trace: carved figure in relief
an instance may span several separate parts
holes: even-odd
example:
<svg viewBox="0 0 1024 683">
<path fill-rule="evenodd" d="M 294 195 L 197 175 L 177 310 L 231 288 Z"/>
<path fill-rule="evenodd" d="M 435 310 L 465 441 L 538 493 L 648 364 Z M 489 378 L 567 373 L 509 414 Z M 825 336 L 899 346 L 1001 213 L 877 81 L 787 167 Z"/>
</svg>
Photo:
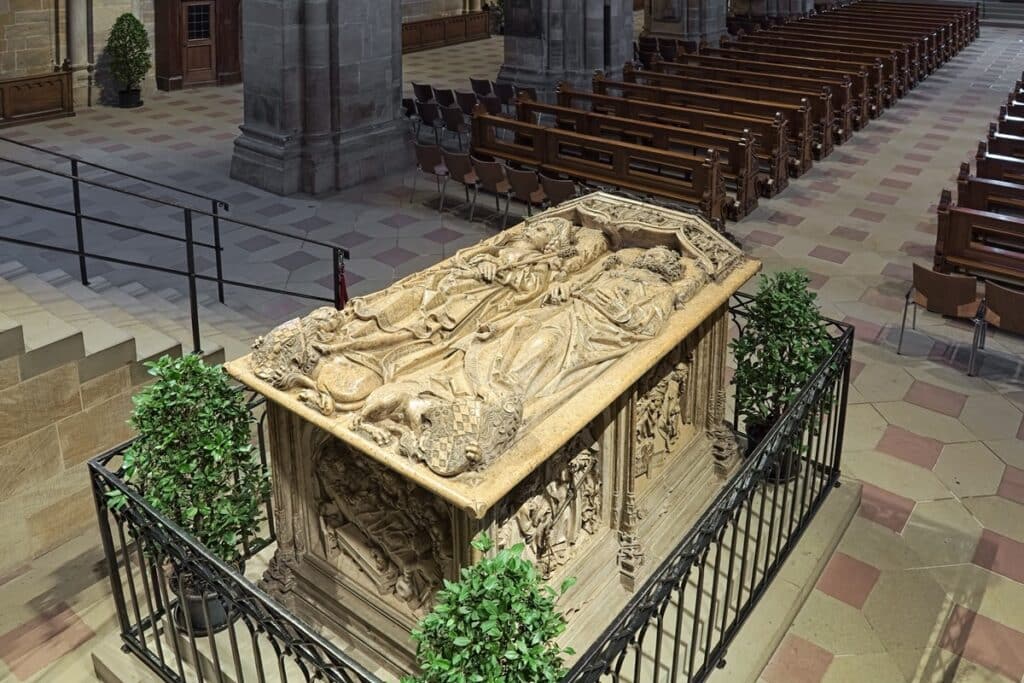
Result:
<svg viewBox="0 0 1024 683">
<path fill-rule="evenodd" d="M 677 437 L 682 426 L 682 399 L 685 394 L 689 368 L 686 362 L 671 363 L 667 358 L 646 375 L 641 382 L 636 408 L 636 433 L 634 478 L 649 474 L 651 463 L 658 448 L 659 437 L 663 448 L 670 446 Z"/>
</svg>

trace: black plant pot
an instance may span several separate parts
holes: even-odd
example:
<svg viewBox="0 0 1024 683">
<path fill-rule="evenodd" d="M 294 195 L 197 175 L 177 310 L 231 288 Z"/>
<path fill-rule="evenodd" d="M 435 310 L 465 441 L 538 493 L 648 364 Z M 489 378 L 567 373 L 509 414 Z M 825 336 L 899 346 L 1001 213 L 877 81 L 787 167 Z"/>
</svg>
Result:
<svg viewBox="0 0 1024 683">
<path fill-rule="evenodd" d="M 188 634 L 190 623 L 192 634 L 197 637 L 219 632 L 229 625 L 229 618 L 226 606 L 216 593 L 209 592 L 205 594 L 205 609 L 204 605 L 204 596 L 190 594 L 192 590 L 186 589 L 184 596 L 179 596 L 179 604 L 174 608 L 173 616 L 175 625 L 181 633 Z"/>
<path fill-rule="evenodd" d="M 776 484 L 783 484 L 791 482 L 798 476 L 801 467 L 800 444 L 784 444 L 766 471 L 766 480 Z M 753 422 L 747 424 L 747 437 L 746 456 L 750 456 L 767 435 L 771 428 L 772 424 L 766 424 Z"/>
<path fill-rule="evenodd" d="M 128 90 L 123 90 L 118 92 L 118 105 L 122 108 L 134 108 L 142 106 L 143 102 L 141 98 L 141 89 L 130 89 Z"/>
</svg>

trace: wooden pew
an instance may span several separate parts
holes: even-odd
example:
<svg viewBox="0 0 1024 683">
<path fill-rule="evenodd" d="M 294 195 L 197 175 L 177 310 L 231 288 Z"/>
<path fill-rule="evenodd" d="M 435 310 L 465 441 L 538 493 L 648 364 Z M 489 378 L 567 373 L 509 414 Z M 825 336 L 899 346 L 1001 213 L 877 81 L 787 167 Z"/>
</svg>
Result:
<svg viewBox="0 0 1024 683">
<path fill-rule="evenodd" d="M 557 127 L 588 135 L 603 137 L 693 155 L 701 154 L 710 148 L 718 151 L 724 180 L 734 191 L 736 199 L 727 206 L 727 217 L 737 221 L 755 209 L 758 202 L 759 184 L 765 178 L 760 171 L 755 153 L 756 141 L 748 130 L 739 136 L 727 135 L 702 131 L 543 103 L 521 96 L 516 102 L 517 120 L 539 124 L 538 117 L 549 117 Z"/>
<path fill-rule="evenodd" d="M 863 33 L 858 34 L 832 30 L 802 23 L 787 23 L 767 30 L 767 34 L 787 36 L 801 40 L 809 40 L 831 46 L 838 45 L 862 48 L 865 51 L 877 51 L 883 53 L 893 51 L 900 56 L 900 62 L 908 75 L 907 90 L 913 87 L 926 76 L 927 72 L 922 62 L 918 42 L 909 40 L 888 40 L 877 36 L 872 32 L 865 38 Z"/>
<path fill-rule="evenodd" d="M 1015 92 L 1008 93 L 1006 105 L 1007 115 L 1015 117 L 1024 117 L 1024 101 L 1018 100 Z"/>
<path fill-rule="evenodd" d="M 956 39 L 957 50 L 968 44 L 980 34 L 979 13 L 977 4 L 957 7 L 944 6 L 939 4 L 891 2 L 858 2 L 858 9 L 865 11 L 886 11 L 891 16 L 897 16 L 908 21 L 937 20 L 949 22 L 953 33 L 950 37 Z"/>
<path fill-rule="evenodd" d="M 879 116 L 886 107 L 886 85 L 884 73 L 884 66 L 880 60 L 871 64 L 824 57 L 813 57 L 789 55 L 770 48 L 763 48 L 757 45 L 722 40 L 720 47 L 706 50 L 707 54 L 765 62 L 777 62 L 782 60 L 794 66 L 804 66 L 828 69 L 852 75 L 864 71 L 868 72 L 868 90 L 866 94 L 870 102 L 870 111 L 872 118 Z"/>
<path fill-rule="evenodd" d="M 903 16 L 895 17 L 876 14 L 844 13 L 835 11 L 822 14 L 850 27 L 870 25 L 882 31 L 909 32 L 913 35 L 929 37 L 930 49 L 934 53 L 933 68 L 937 68 L 950 59 L 960 49 L 955 46 L 955 38 L 952 34 L 952 26 L 948 22 Z"/>
<path fill-rule="evenodd" d="M 787 90 L 782 88 L 740 83 L 728 80 L 713 80 L 709 78 L 696 78 L 636 69 L 632 64 L 626 64 L 623 73 L 623 81 L 630 83 L 640 83 L 655 87 L 698 92 L 747 99 L 752 99 L 773 104 L 782 103 L 800 107 L 809 105 L 811 110 L 815 157 L 821 159 L 829 155 L 833 150 L 835 125 L 832 103 L 831 91 L 826 85 L 814 92 Z"/>
<path fill-rule="evenodd" d="M 1014 157 L 1020 159 L 1024 159 L 1024 136 L 1010 135 L 998 132 L 998 127 L 996 123 L 990 123 L 987 139 L 987 151 L 992 154 L 1003 156 Z"/>
<path fill-rule="evenodd" d="M 935 270 L 944 273 L 961 272 L 1015 282 L 1024 281 L 1024 219 L 981 210 L 959 207 L 953 204 L 950 191 L 943 189 L 937 211 L 938 221 L 934 261 Z"/>
<path fill-rule="evenodd" d="M 965 3 L 956 6 L 924 2 L 905 2 L 901 1 L 897 3 L 887 2 L 880 0 L 864 0 L 864 4 L 869 6 L 874 5 L 888 6 L 895 5 L 910 8 L 922 13 L 956 15 L 961 16 L 966 24 L 971 39 L 978 37 L 980 33 L 980 3 Z"/>
<path fill-rule="evenodd" d="M 986 142 L 980 141 L 975 159 L 977 175 L 980 177 L 1017 183 L 1024 183 L 1024 160 L 1012 157 L 996 155 L 989 153 Z"/>
<path fill-rule="evenodd" d="M 945 62 L 961 50 L 970 40 L 967 35 L 966 24 L 960 24 L 957 15 L 933 15 L 912 9 L 879 9 L 862 6 L 852 6 L 848 11 L 842 11 L 843 15 L 882 25 L 898 25 L 925 31 L 934 30 L 939 31 L 942 61 Z"/>
<path fill-rule="evenodd" d="M 559 106 L 592 111 L 624 118 L 660 123 L 700 131 L 736 136 L 743 135 L 747 130 L 753 135 L 756 143 L 755 154 L 767 179 L 758 185 L 764 196 L 773 196 L 788 186 L 788 128 L 785 120 L 780 114 L 772 119 L 748 116 L 729 115 L 720 113 L 597 94 L 589 91 L 576 90 L 563 82 L 556 91 L 556 101 Z"/>
<path fill-rule="evenodd" d="M 849 78 L 833 79 L 838 83 L 834 88 L 832 83 L 826 83 L 822 79 L 788 76 L 771 73 L 752 72 L 746 69 L 730 69 L 713 67 L 708 64 L 696 65 L 656 60 L 652 66 L 654 71 L 663 74 L 695 79 L 708 79 L 755 86 L 779 88 L 800 92 L 803 96 L 812 98 L 817 93 L 828 91 L 831 95 L 831 105 L 834 119 L 833 132 L 835 144 L 841 144 L 851 137 L 854 124 L 854 104 L 852 96 L 852 84 Z"/>
<path fill-rule="evenodd" d="M 815 58 L 837 58 L 856 63 L 867 65 L 879 62 L 883 65 L 883 92 L 887 106 L 892 106 L 903 93 L 908 80 L 906 73 L 900 69 L 896 53 L 885 54 L 877 53 L 867 54 L 842 46 L 835 47 L 812 41 L 796 41 L 780 36 L 773 36 L 765 31 L 741 37 L 738 42 L 742 46 L 753 46 L 760 50 L 770 50 L 782 55 L 801 56 Z"/>
<path fill-rule="evenodd" d="M 616 95 L 629 99 L 640 99 L 663 104 L 667 104 L 728 114 L 772 118 L 779 113 L 786 120 L 790 146 L 789 170 L 792 175 L 799 176 L 808 171 L 813 165 L 813 143 L 814 139 L 810 104 L 792 105 L 780 102 L 762 101 L 692 91 L 650 86 L 609 80 L 599 71 L 594 77 L 592 89 L 595 93 Z"/>
<path fill-rule="evenodd" d="M 962 162 L 960 168 L 957 183 L 958 190 L 957 203 L 959 207 L 1010 215 L 1024 218 L 1024 185 L 1003 181 L 977 177 L 970 174 L 970 163 Z"/>
<path fill-rule="evenodd" d="M 998 132 L 1010 135 L 1024 136 L 1024 118 L 1012 116 L 1008 114 L 1006 106 L 1004 104 L 1000 109 L 999 117 L 997 122 Z"/>
<path fill-rule="evenodd" d="M 478 105 L 472 117 L 472 150 L 475 155 L 499 158 L 553 175 L 561 174 L 576 179 L 664 197 L 697 206 L 709 220 L 721 224 L 727 203 L 717 150 L 708 150 L 705 156 L 696 156 L 667 151 L 528 123 L 502 116 L 488 115 L 482 105 Z M 499 135 L 499 131 L 506 131 L 512 135 L 505 137 Z"/>
<path fill-rule="evenodd" d="M 919 77 L 922 78 L 931 73 L 939 66 L 938 31 L 929 32 L 886 26 L 873 26 L 869 35 L 869 39 L 887 42 L 908 42 L 916 47 Z M 826 14 L 795 18 L 785 25 L 805 27 L 816 32 L 824 32 L 860 38 L 865 36 L 863 22 Z"/>
<path fill-rule="evenodd" d="M 802 81 L 819 82 L 827 85 L 832 89 L 835 108 L 845 107 L 848 103 L 852 113 L 853 129 L 858 130 L 866 125 L 875 107 L 870 95 L 867 70 L 848 72 L 791 64 L 780 61 L 762 61 L 741 57 L 720 56 L 716 54 L 709 54 L 709 49 L 700 54 L 687 54 L 679 56 L 674 62 L 655 62 L 654 68 L 671 72 L 676 64 L 688 69 L 711 68 L 765 78 L 779 77 L 780 82 Z M 849 131 L 845 131 L 845 140 L 849 135 Z M 721 54 L 727 51 L 717 50 Z"/>
</svg>

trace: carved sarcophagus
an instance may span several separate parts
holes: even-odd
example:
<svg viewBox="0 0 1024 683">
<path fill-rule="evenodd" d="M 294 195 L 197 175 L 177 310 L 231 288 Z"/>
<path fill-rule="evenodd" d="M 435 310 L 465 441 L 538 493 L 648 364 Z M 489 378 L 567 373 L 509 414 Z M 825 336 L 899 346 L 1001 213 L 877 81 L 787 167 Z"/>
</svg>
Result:
<svg viewBox="0 0 1024 683">
<path fill-rule="evenodd" d="M 414 646 L 407 634 L 431 605 L 435 590 L 477 559 L 469 541 L 487 531 L 501 548 L 522 542 L 529 557 L 552 582 L 576 575 L 579 584 L 562 599 L 571 624 L 564 643 L 582 651 L 626 601 L 639 579 L 662 559 L 722 485 L 736 459 L 736 445 L 724 420 L 729 297 L 760 268 L 698 217 L 598 193 L 561 205 L 376 293 L 352 300 L 342 311 L 322 309 L 282 325 L 255 342 L 252 354 L 227 365 L 233 376 L 268 397 L 278 547 L 264 582 L 277 596 L 396 673 L 412 665 Z"/>
</svg>

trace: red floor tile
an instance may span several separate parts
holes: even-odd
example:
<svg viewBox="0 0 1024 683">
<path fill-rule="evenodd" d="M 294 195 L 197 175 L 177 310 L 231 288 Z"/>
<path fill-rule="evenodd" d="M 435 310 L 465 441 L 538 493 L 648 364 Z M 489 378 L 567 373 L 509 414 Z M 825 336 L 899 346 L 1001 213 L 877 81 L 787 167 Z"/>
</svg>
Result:
<svg viewBox="0 0 1024 683">
<path fill-rule="evenodd" d="M 832 661 L 833 657 L 831 653 L 816 645 L 795 635 L 788 635 L 776 651 L 772 659 L 762 673 L 761 679 L 767 683 L 820 683 Z"/>
<path fill-rule="evenodd" d="M 889 528 L 897 533 L 902 532 L 915 506 L 915 501 L 890 492 L 867 483 L 863 483 L 861 503 L 858 513 L 862 517 Z"/>
<path fill-rule="evenodd" d="M 882 222 L 887 217 L 885 213 L 873 211 L 859 207 L 850 212 L 851 217 L 871 222 L 878 223 Z"/>
<path fill-rule="evenodd" d="M 841 264 L 845 262 L 850 255 L 850 252 L 843 250 L 821 245 L 818 245 L 808 253 L 809 256 L 834 263 Z"/>
<path fill-rule="evenodd" d="M 875 192 L 872 192 L 865 196 L 865 200 L 871 203 L 891 206 L 896 204 L 900 197 L 892 195 Z"/>
<path fill-rule="evenodd" d="M 844 322 L 855 326 L 854 334 L 856 339 L 862 341 L 870 343 L 877 343 L 882 333 L 882 327 L 877 324 L 851 316 L 844 317 Z"/>
<path fill-rule="evenodd" d="M 10 671 L 17 679 L 26 680 L 46 666 L 80 646 L 95 634 L 67 605 L 58 604 L 34 619 L 0 635 L 0 656 Z"/>
<path fill-rule="evenodd" d="M 753 230 L 747 235 L 747 240 L 772 247 L 782 240 L 784 236 L 761 230 Z"/>
<path fill-rule="evenodd" d="M 973 563 L 1018 582 L 1024 583 L 1024 544 L 986 529 L 984 529 L 973 558 Z"/>
<path fill-rule="evenodd" d="M 836 552 L 830 560 L 817 584 L 817 589 L 859 610 L 866 602 L 880 575 L 880 570 L 873 566 L 849 556 L 841 552 Z"/>
<path fill-rule="evenodd" d="M 997 672 L 1015 681 L 1021 680 L 1024 675 L 1024 634 L 1003 624 L 957 604 L 951 614 L 940 642 L 941 647 L 993 672 Z"/>
<path fill-rule="evenodd" d="M 967 400 L 967 396 L 923 381 L 914 381 L 904 398 L 905 401 L 926 409 L 955 418 L 959 417 Z"/>
<path fill-rule="evenodd" d="M 1000 485 L 997 491 L 997 495 L 1024 505 L 1024 470 L 1008 465 L 1007 464 Z"/>
<path fill-rule="evenodd" d="M 834 236 L 853 241 L 862 242 L 871 234 L 867 231 L 845 226 L 837 226 L 830 234 Z"/>
<path fill-rule="evenodd" d="M 877 445 L 876 450 L 927 469 L 932 469 L 941 454 L 943 443 L 930 437 L 922 436 L 898 426 L 889 425 Z"/>
</svg>

